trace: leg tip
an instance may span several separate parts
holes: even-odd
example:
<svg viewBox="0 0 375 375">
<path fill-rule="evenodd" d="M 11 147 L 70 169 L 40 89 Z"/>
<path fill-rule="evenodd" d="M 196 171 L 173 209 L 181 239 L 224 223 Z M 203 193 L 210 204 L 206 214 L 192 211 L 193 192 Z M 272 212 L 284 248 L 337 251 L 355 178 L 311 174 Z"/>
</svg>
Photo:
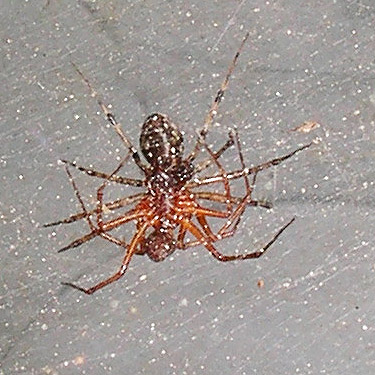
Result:
<svg viewBox="0 0 375 375">
<path fill-rule="evenodd" d="M 86 294 L 91 294 L 93 293 L 89 290 L 91 289 L 85 289 L 74 284 L 69 282 L 61 282 L 62 285 L 66 286 L 70 286 L 70 287 L 78 290 Z"/>
</svg>

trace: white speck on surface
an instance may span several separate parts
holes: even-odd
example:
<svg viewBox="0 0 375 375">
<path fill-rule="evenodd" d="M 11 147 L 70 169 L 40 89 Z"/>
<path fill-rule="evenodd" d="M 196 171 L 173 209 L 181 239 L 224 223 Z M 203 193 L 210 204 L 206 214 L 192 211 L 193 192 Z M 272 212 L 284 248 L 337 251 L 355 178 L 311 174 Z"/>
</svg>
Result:
<svg viewBox="0 0 375 375">
<path fill-rule="evenodd" d="M 179 306 L 184 307 L 188 306 L 188 300 L 185 298 L 184 297 L 181 301 L 180 299 Z"/>
</svg>

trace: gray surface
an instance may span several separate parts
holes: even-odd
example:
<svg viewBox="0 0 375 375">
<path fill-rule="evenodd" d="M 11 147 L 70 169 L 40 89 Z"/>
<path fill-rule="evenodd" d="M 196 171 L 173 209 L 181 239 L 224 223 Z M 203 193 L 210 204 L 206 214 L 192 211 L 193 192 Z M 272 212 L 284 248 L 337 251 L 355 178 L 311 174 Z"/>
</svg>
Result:
<svg viewBox="0 0 375 375">
<path fill-rule="evenodd" d="M 0 374 L 338 374 L 371 374 L 375 367 L 375 326 L 374 185 L 374 136 L 375 102 L 374 47 L 375 8 L 372 0 L 354 1 L 261 1 L 154 1 L 2 1 L 1 5 L 2 80 L 1 99 L 1 277 Z M 106 124 L 70 62 L 77 63 L 121 119 L 129 136 L 136 142 L 144 116 L 156 110 L 169 114 L 186 133 L 190 145 L 245 30 L 252 32 L 218 117 L 221 125 L 214 128 L 209 142 L 223 141 L 229 126 L 237 125 L 244 145 L 244 155 L 249 164 L 266 160 L 318 137 L 321 143 L 278 168 L 264 174 L 257 187 L 257 196 L 273 200 L 275 209 L 271 213 L 249 208 L 235 239 L 219 244 L 221 251 L 248 250 L 265 242 L 285 219 L 297 214 L 298 220 L 260 261 L 220 265 L 201 247 L 174 256 L 159 265 L 144 257 L 135 257 L 125 278 L 91 297 L 60 285 L 60 281 L 74 280 L 87 287 L 114 272 L 122 257 L 117 247 L 99 240 L 61 255 L 55 251 L 87 230 L 86 223 L 43 230 L 39 225 L 72 214 L 79 208 L 63 169 L 56 162 L 62 157 L 109 172 L 124 151 L 116 135 Z M 86 202 L 91 202 L 100 181 L 75 173 Z M 319 121 L 321 127 L 308 134 L 287 131 L 307 120 Z M 237 167 L 230 152 L 224 159 L 226 167 Z M 133 229 L 125 227 L 122 235 L 129 236 Z M 263 289 L 256 286 L 259 279 L 265 280 Z M 129 194 L 115 189 L 112 196 Z"/>
</svg>

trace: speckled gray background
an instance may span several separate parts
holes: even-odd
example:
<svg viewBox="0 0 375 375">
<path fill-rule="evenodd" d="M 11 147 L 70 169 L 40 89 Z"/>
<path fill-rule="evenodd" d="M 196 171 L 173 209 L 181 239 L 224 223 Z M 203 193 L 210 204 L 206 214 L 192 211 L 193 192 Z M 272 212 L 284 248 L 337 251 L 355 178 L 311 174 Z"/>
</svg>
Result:
<svg viewBox="0 0 375 375">
<path fill-rule="evenodd" d="M 373 0 L 307 1 L 190 1 L 28 1 L 1 2 L 1 149 L 0 153 L 1 183 L 0 209 L 1 273 L 0 374 L 263 374 L 268 375 L 313 374 L 372 374 L 375 367 L 375 273 L 374 236 L 375 6 Z M 57 160 L 64 158 L 110 172 L 116 164 L 116 158 L 124 154 L 122 143 L 100 114 L 96 103 L 70 63 L 76 62 L 113 109 L 130 138 L 138 144 L 139 127 L 145 116 L 153 111 L 168 113 L 186 133 L 186 144 L 190 146 L 236 48 L 248 29 L 250 36 L 208 142 L 216 146 L 223 142 L 229 127 L 238 126 L 247 163 L 254 164 L 285 153 L 316 138 L 320 141 L 312 148 L 280 166 L 263 173 L 256 190 L 257 197 L 273 200 L 272 212 L 249 207 L 236 237 L 217 245 L 223 252 L 248 251 L 263 244 L 285 220 L 297 214 L 297 220 L 261 260 L 221 265 L 202 247 L 179 253 L 158 265 L 145 257 L 135 257 L 125 278 L 89 297 L 59 284 L 69 280 L 88 287 L 115 271 L 123 257 L 119 249 L 101 239 L 59 255 L 58 249 L 88 230 L 86 222 L 46 229 L 40 225 L 76 212 L 78 206 L 67 177 Z M 100 181 L 73 171 L 86 203 L 91 204 Z M 309 133 L 289 131 L 306 121 L 316 121 L 322 125 Z M 231 151 L 222 159 L 227 169 L 239 166 Z M 108 199 L 131 193 L 113 186 L 107 190 Z M 133 228 L 125 227 L 122 234 L 128 239 Z M 126 175 L 136 175 L 136 169 L 129 167 Z"/>
</svg>

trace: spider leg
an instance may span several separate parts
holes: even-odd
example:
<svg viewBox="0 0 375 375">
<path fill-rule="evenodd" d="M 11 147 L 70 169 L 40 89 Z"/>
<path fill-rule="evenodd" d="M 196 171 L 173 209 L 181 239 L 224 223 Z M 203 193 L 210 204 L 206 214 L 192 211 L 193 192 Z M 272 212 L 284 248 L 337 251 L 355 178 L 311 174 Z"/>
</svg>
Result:
<svg viewBox="0 0 375 375">
<path fill-rule="evenodd" d="M 108 183 L 108 179 L 107 178 L 97 190 L 97 224 L 100 229 L 102 229 L 102 225 L 103 221 L 102 217 L 103 209 L 103 200 L 104 190 Z M 111 174 L 110 177 L 114 175 L 119 172 L 119 170 L 123 167 L 127 160 L 130 154 L 128 153 L 119 164 L 116 168 Z"/>
<path fill-rule="evenodd" d="M 247 201 L 250 197 L 248 195 L 243 198 L 242 204 L 238 205 L 236 209 L 227 220 L 227 221 L 218 232 L 217 236 L 219 239 L 221 238 L 230 236 L 234 234 L 242 218 L 242 216 L 245 210 L 247 205 Z M 232 226 L 231 234 L 229 235 L 227 234 L 228 229 Z"/>
<path fill-rule="evenodd" d="M 220 238 L 226 233 L 227 229 L 231 226 L 233 222 L 235 223 L 232 230 L 232 233 L 235 233 L 248 203 L 252 201 L 251 195 L 255 184 L 258 171 L 256 171 L 253 176 L 252 182 L 251 186 L 248 177 L 248 175 L 244 175 L 244 179 L 246 194 L 242 201 L 228 219 L 226 224 L 220 229 L 217 235 Z M 239 132 L 235 131 L 236 144 L 240 160 L 242 170 L 245 169 L 245 165 L 238 133 Z M 223 176 L 228 182 L 227 176 Z"/>
<path fill-rule="evenodd" d="M 87 221 L 90 228 L 93 233 L 94 231 L 95 233 L 96 229 L 93 224 L 87 211 L 77 186 L 69 169 L 67 165 L 65 165 L 65 169 L 71 183 L 76 196 L 81 206 L 82 210 L 85 214 L 85 218 Z"/>
<path fill-rule="evenodd" d="M 141 210 L 136 209 L 132 209 L 125 214 L 115 219 L 105 222 L 102 223 L 102 231 L 105 232 L 110 231 L 130 221 L 137 220 L 149 215 L 150 214 L 146 212 Z"/>
<path fill-rule="evenodd" d="M 258 250 L 254 252 L 246 254 L 241 254 L 232 256 L 231 255 L 232 259 L 228 259 L 229 261 L 237 259 L 234 257 L 236 257 L 241 260 L 258 258 L 264 254 L 265 252 L 278 238 L 295 220 L 294 216 L 292 219 L 279 229 L 273 237 L 269 240 L 267 244 Z M 231 236 L 235 233 L 227 232 L 224 237 L 228 237 Z M 234 232 L 236 229 L 235 227 Z"/>
<path fill-rule="evenodd" d="M 224 152 L 234 144 L 234 140 L 232 132 L 229 132 L 229 138 L 225 144 L 216 152 L 214 154 L 216 159 L 219 159 Z M 205 169 L 213 163 L 212 157 L 208 159 L 204 160 L 197 165 L 194 170 L 194 173 L 197 174 L 204 170 Z"/>
<path fill-rule="evenodd" d="M 116 281 L 124 275 L 127 270 L 132 257 L 135 252 L 140 240 L 148 227 L 150 226 L 150 222 L 145 222 L 142 226 L 133 237 L 133 238 L 127 250 L 122 262 L 120 269 L 113 275 L 106 280 L 102 281 L 90 288 L 86 289 L 69 282 L 64 282 L 61 284 L 66 285 L 83 292 L 86 294 L 92 294 L 96 291 Z"/>
<path fill-rule="evenodd" d="M 103 204 L 107 210 L 112 211 L 133 203 L 141 199 L 144 195 L 144 193 L 139 193 L 134 195 L 116 200 L 112 202 L 108 202 Z M 69 217 L 65 219 L 50 223 L 44 224 L 43 223 L 43 227 L 48 227 L 55 226 L 61 224 L 66 224 L 74 222 L 86 217 L 87 216 L 91 216 L 97 213 L 97 208 L 94 209 L 89 211 L 84 212 L 80 212 Z"/>
<path fill-rule="evenodd" d="M 109 175 L 107 175 L 109 179 L 108 179 L 101 185 L 97 191 L 97 199 L 98 203 L 96 209 L 89 211 L 84 207 L 77 188 L 74 182 L 72 182 L 77 196 L 84 210 L 80 213 L 73 215 L 66 219 L 43 225 L 46 227 L 54 226 L 60 224 L 65 224 L 73 222 L 83 218 L 87 218 L 89 219 L 92 214 L 96 213 L 97 217 L 97 222 L 100 229 L 102 219 L 103 205 L 108 210 L 114 210 L 136 201 L 143 197 L 144 193 L 137 194 L 132 196 L 123 198 L 115 201 L 103 204 L 103 190 L 106 185 L 111 178 L 122 168 L 124 164 L 127 160 L 129 156 L 129 153 L 121 162 L 115 170 Z M 70 179 L 72 178 L 70 173 L 68 173 Z M 93 228 L 90 226 L 91 230 Z"/>
<path fill-rule="evenodd" d="M 224 213 L 217 211 L 200 207 L 187 207 L 184 211 L 190 211 L 195 215 L 205 234 L 205 235 L 209 237 L 212 242 L 222 238 L 224 236 L 230 236 L 234 234 L 240 222 L 247 205 L 252 201 L 251 196 L 256 179 L 257 173 L 254 173 L 252 184 L 251 186 L 246 174 L 244 178 L 246 193 L 245 197 L 240 200 L 240 202 L 234 211 L 232 209 L 232 205 L 228 205 L 228 202 L 231 202 L 232 198 L 229 188 L 229 183 L 224 169 L 215 158 L 215 162 L 219 169 L 224 180 L 224 184 L 226 189 L 226 194 L 221 196 L 225 197 L 225 203 L 227 203 L 227 212 Z M 206 216 L 213 216 L 227 218 L 227 221 L 217 234 L 214 234 L 210 228 L 206 219 Z M 245 168 L 244 160 L 238 134 L 238 132 L 234 131 L 236 142 L 238 152 L 242 169 Z M 211 156 L 211 157 L 215 157 L 204 141 L 204 144 Z M 228 234 L 227 231 L 233 225 L 232 229 Z"/>
<path fill-rule="evenodd" d="M 79 246 L 97 236 L 101 236 L 101 235 L 104 231 L 108 231 L 113 229 L 116 227 L 141 216 L 145 216 L 143 212 L 134 212 L 134 210 L 129 211 L 128 213 L 116 219 L 101 225 L 99 228 L 96 228 L 93 223 L 81 197 L 80 193 L 71 173 L 67 165 L 65 165 L 65 169 L 74 190 L 76 196 L 79 202 L 84 213 L 84 217 L 87 221 L 91 230 L 91 232 L 85 235 L 80 238 L 73 241 L 65 247 L 61 248 L 58 252 L 62 252 Z M 123 163 L 126 161 L 126 157 L 116 169 L 115 172 L 122 167 Z M 99 204 L 97 209 L 103 209 Z M 106 236 L 102 236 L 104 238 Z"/>
<path fill-rule="evenodd" d="M 79 166 L 74 162 L 69 161 L 65 160 L 59 160 L 63 163 L 71 166 L 85 173 L 90 176 L 94 176 L 95 177 L 104 179 L 118 183 L 126 185 L 140 187 L 144 186 L 144 181 L 142 180 L 130 178 L 126 178 L 115 174 L 108 174 L 98 171 L 80 166 Z"/>
<path fill-rule="evenodd" d="M 258 258 L 263 255 L 266 251 L 278 238 L 295 219 L 293 217 L 290 221 L 281 228 L 278 231 L 267 244 L 260 249 L 254 252 L 245 254 L 225 255 L 221 253 L 214 247 L 212 243 L 199 229 L 196 225 L 189 220 L 185 219 L 181 220 L 181 225 L 191 232 L 207 249 L 214 257 L 220 261 L 224 262 L 238 260 L 242 260 Z"/>
<path fill-rule="evenodd" d="M 145 172 L 147 168 L 142 162 L 139 154 L 136 148 L 132 144 L 123 131 L 121 127 L 121 124 L 117 122 L 113 114 L 109 110 L 106 105 L 102 102 L 100 98 L 97 97 L 97 92 L 94 90 L 89 81 L 80 70 L 77 65 L 72 62 L 73 66 L 77 72 L 81 77 L 88 87 L 91 92 L 91 96 L 96 98 L 99 105 L 102 111 L 105 115 L 110 124 L 112 125 L 124 144 L 131 154 L 136 165 L 144 172 Z"/>
<path fill-rule="evenodd" d="M 266 162 L 250 168 L 246 168 L 228 173 L 226 177 L 228 180 L 232 180 L 244 177 L 245 175 L 249 175 L 257 173 L 261 171 L 277 165 L 286 160 L 290 158 L 299 152 L 309 147 L 314 143 L 312 142 L 299 148 L 290 153 L 278 158 L 276 158 Z M 219 174 L 201 179 L 195 177 L 192 182 L 186 185 L 186 188 L 189 189 L 199 186 L 212 184 L 214 183 L 223 182 L 224 178 L 222 175 Z"/>
<path fill-rule="evenodd" d="M 140 246 L 136 249 L 136 252 L 134 252 L 138 255 L 144 255 L 146 253 L 146 249 L 145 249 Z M 143 223 L 139 220 L 136 224 L 136 230 L 139 231 L 142 226 Z M 145 239 L 145 235 L 143 232 L 143 234 L 139 241 L 140 245 Z"/>
<path fill-rule="evenodd" d="M 273 166 L 277 166 L 278 165 L 282 162 L 290 158 L 301 151 L 310 147 L 313 143 L 314 142 L 310 142 L 310 143 L 298 148 L 290 153 L 278 158 L 276 158 L 249 169 L 245 174 L 246 168 L 242 168 L 242 174 L 245 175 L 256 174 L 261 171 L 269 168 Z M 227 177 L 230 179 L 237 178 L 234 176 L 232 177 Z"/>
<path fill-rule="evenodd" d="M 221 86 L 217 93 L 215 98 L 207 115 L 205 119 L 203 127 L 200 131 L 194 148 L 188 157 L 188 159 L 191 163 L 194 160 L 199 152 L 213 121 L 213 119 L 217 113 L 218 107 L 221 102 L 225 92 L 228 86 L 229 80 L 237 63 L 238 59 L 243 48 L 249 36 L 249 33 L 247 33 L 244 38 L 233 59 L 229 67 L 225 77 L 221 84 Z"/>
<path fill-rule="evenodd" d="M 100 233 L 100 237 L 109 241 L 121 247 L 127 248 L 127 244 L 123 241 L 107 233 Z"/>
<path fill-rule="evenodd" d="M 188 220 L 191 220 L 192 215 L 194 215 L 201 226 L 206 236 L 213 242 L 217 241 L 219 239 L 212 231 L 206 219 L 206 216 L 212 217 L 227 218 L 233 216 L 228 212 L 224 212 L 206 208 L 198 206 L 199 207 L 191 207 L 188 205 L 180 210 Z M 181 225 L 179 231 L 179 235 L 177 243 L 179 248 L 183 249 L 195 245 L 199 245 L 200 241 L 189 242 L 185 243 L 183 240 L 186 233 L 187 229 Z"/>
<path fill-rule="evenodd" d="M 106 116 L 108 121 L 112 124 L 115 130 L 125 145 L 131 153 L 134 161 L 138 167 L 143 171 L 141 172 L 146 172 L 147 168 L 147 166 L 143 163 L 142 162 L 139 154 L 137 150 L 126 136 L 121 127 L 121 124 L 117 122 L 114 116 L 108 109 L 101 101 L 98 101 L 99 104 L 103 112 Z"/>
<path fill-rule="evenodd" d="M 184 241 L 187 230 L 187 229 L 180 225 L 177 237 L 177 248 L 184 250 L 185 248 L 184 243 L 185 245 Z M 190 214 L 191 215 L 187 215 L 187 219 L 190 220 L 192 215 Z"/>
<path fill-rule="evenodd" d="M 214 217 L 223 218 L 227 218 L 230 214 L 231 213 L 219 211 L 202 207 L 187 207 L 180 210 L 181 212 L 186 213 L 197 215 L 202 215 Z"/>
<path fill-rule="evenodd" d="M 57 251 L 62 252 L 69 249 L 77 247 L 93 238 L 98 235 L 97 229 L 94 226 L 88 214 L 82 199 L 79 192 L 78 188 L 71 174 L 67 165 L 65 165 L 65 169 L 74 190 L 76 196 L 80 204 L 82 209 L 85 214 L 85 218 L 87 221 L 91 230 L 92 231 L 88 234 L 76 240 L 75 240 L 66 246 Z"/>
<path fill-rule="evenodd" d="M 188 207 L 186 211 L 194 213 L 205 234 L 214 242 L 222 239 L 230 237 L 234 235 L 242 218 L 242 216 L 249 202 L 253 202 L 250 197 L 250 191 L 241 201 L 233 212 L 222 213 L 222 212 L 201 207 L 197 208 L 192 208 Z M 227 218 L 226 222 L 219 230 L 217 234 L 214 234 L 210 228 L 206 220 L 206 216 L 218 217 Z M 195 246 L 200 244 L 200 240 L 180 244 L 181 248 L 185 248 Z"/>
<path fill-rule="evenodd" d="M 243 200 L 229 218 L 227 222 L 224 226 L 230 226 L 232 221 L 236 220 L 234 226 L 233 233 L 236 231 L 246 207 L 252 200 L 251 195 L 253 191 L 255 184 L 258 172 L 255 172 L 253 176 L 252 182 L 251 186 L 249 180 L 248 175 L 244 175 L 244 180 L 246 192 L 246 195 Z M 236 144 L 240 160 L 241 168 L 245 169 L 244 159 L 238 133 L 235 129 L 235 134 Z M 222 236 L 225 232 L 225 230 L 220 230 L 217 236 Z"/>
<path fill-rule="evenodd" d="M 249 183 L 246 175 L 245 178 L 245 182 L 247 193 L 240 203 L 236 208 L 230 215 L 227 220 L 227 221 L 218 232 L 216 236 L 219 239 L 231 236 L 235 233 L 242 218 L 242 216 L 248 204 L 252 201 L 251 198 L 252 188 Z M 255 173 L 253 177 L 252 186 L 256 185 L 255 184 L 257 173 Z M 228 230 L 232 225 L 232 230 L 228 232 Z M 242 165 L 244 160 L 241 160 Z M 240 146 L 238 144 L 240 152 Z"/>
<path fill-rule="evenodd" d="M 214 242 L 217 240 L 217 236 L 213 233 L 207 221 L 205 216 L 203 215 L 197 214 L 196 217 L 198 222 L 201 226 L 206 236 L 209 237 L 212 242 Z"/>
<path fill-rule="evenodd" d="M 231 230 L 222 234 L 219 236 L 213 233 L 206 220 L 204 216 L 200 216 L 202 217 L 197 217 L 198 221 L 206 235 L 210 238 L 211 242 L 214 242 L 222 240 L 224 238 L 228 238 L 234 235 L 236 231 L 241 220 L 241 216 L 237 218 L 237 219 Z M 202 244 L 200 240 L 194 240 L 196 241 L 182 242 L 179 247 L 184 250 L 188 248 L 197 246 L 201 244 Z"/>
<path fill-rule="evenodd" d="M 102 216 L 103 210 L 103 198 L 104 190 L 108 183 L 108 180 L 107 180 L 103 182 L 103 184 L 98 188 L 97 193 L 97 224 L 99 228 L 100 231 L 103 231 L 103 220 Z M 122 241 L 113 236 L 108 234 L 109 233 L 100 233 L 100 236 L 105 239 L 120 246 L 127 248 L 127 245 Z M 126 162 L 130 154 L 128 153 L 125 158 L 121 161 L 114 171 L 112 172 L 110 176 L 112 176 L 116 174 L 123 166 Z"/>
<path fill-rule="evenodd" d="M 244 180 L 246 191 L 248 198 L 248 200 L 251 200 L 251 196 L 254 186 L 255 186 L 256 178 L 258 172 L 255 172 L 253 178 L 251 186 L 247 175 L 244 176 Z M 244 159 L 238 133 L 235 129 L 235 134 L 236 144 L 240 160 L 241 168 L 242 170 L 246 168 L 244 161 Z"/>
<path fill-rule="evenodd" d="M 136 220 L 145 216 L 146 215 L 143 211 L 137 212 L 133 211 L 135 210 L 131 210 L 122 216 L 113 220 L 103 223 L 102 228 L 100 229 L 95 228 L 89 233 L 73 241 L 66 246 L 58 250 L 59 253 L 79 246 L 95 237 L 100 236 L 106 239 L 105 236 L 105 232 L 110 231 L 117 227 L 122 225 L 129 221 Z"/>
<path fill-rule="evenodd" d="M 204 142 L 204 144 L 207 150 L 213 158 L 221 173 L 227 194 L 206 193 L 206 197 L 220 199 L 221 202 L 227 204 L 227 212 L 223 213 L 217 211 L 199 207 L 188 207 L 184 210 L 189 210 L 195 215 L 205 234 L 210 240 L 214 242 L 220 239 L 234 235 L 237 229 L 247 205 L 258 205 L 257 201 L 252 200 L 251 195 L 255 184 L 258 171 L 255 171 L 253 175 L 252 183 L 251 186 L 247 174 L 243 175 L 246 192 L 245 198 L 239 199 L 239 203 L 233 212 L 232 206 L 227 203 L 233 201 L 233 198 L 230 192 L 229 181 L 226 173 L 224 169 Z M 227 218 L 226 222 L 218 232 L 217 235 L 213 233 L 206 219 L 206 216 L 213 216 Z M 242 169 L 243 171 L 245 169 L 245 165 L 240 142 L 238 132 L 234 131 L 237 148 Z M 192 246 L 197 244 L 201 241 L 199 240 L 192 242 L 188 245 Z M 183 248 L 188 244 L 181 243 Z M 219 212 L 222 215 L 218 215 Z"/>
<path fill-rule="evenodd" d="M 191 207 L 187 206 L 179 210 L 183 213 L 184 217 L 190 220 L 193 214 L 195 215 L 198 221 L 202 227 L 205 233 L 211 240 L 215 241 L 216 237 L 211 230 L 205 218 L 205 216 L 224 218 L 228 217 L 229 213 L 205 208 L 201 207 Z M 185 244 L 184 240 L 187 230 L 186 228 L 181 225 L 180 226 L 177 238 L 177 247 L 181 249 L 185 249 Z"/>
<path fill-rule="evenodd" d="M 201 199 L 222 203 L 226 203 L 226 199 L 227 199 L 226 195 L 220 193 L 208 192 L 194 192 L 194 196 L 199 199 Z M 251 199 L 252 200 L 248 200 L 247 204 L 251 206 L 257 206 L 265 208 L 270 209 L 272 208 L 272 204 L 270 202 L 264 201 L 259 201 Z M 239 197 L 231 196 L 231 202 L 234 204 L 239 204 L 242 202 L 243 198 Z"/>
<path fill-rule="evenodd" d="M 227 212 L 231 212 L 233 208 L 230 200 L 231 196 L 230 187 L 228 179 L 226 177 L 226 172 L 222 165 L 215 156 L 215 155 L 206 143 L 204 139 L 202 142 L 205 148 L 211 157 L 213 161 L 216 165 L 220 172 L 222 177 L 223 177 L 223 181 L 225 192 L 226 198 Z"/>
<path fill-rule="evenodd" d="M 195 209 L 194 213 L 205 234 L 210 238 L 211 242 L 215 242 L 224 238 L 232 236 L 235 232 L 241 220 L 244 211 L 246 207 L 247 203 L 248 196 L 245 196 L 242 201 L 238 206 L 232 213 L 228 212 L 224 213 L 210 209 L 200 208 Z M 216 235 L 214 234 L 210 228 L 208 223 L 205 216 L 227 218 L 226 222 Z M 195 246 L 200 244 L 200 240 L 199 240 L 181 244 L 183 248 Z M 227 234 L 227 230 L 232 227 L 231 231 Z"/>
<path fill-rule="evenodd" d="M 95 237 L 99 235 L 99 233 L 95 230 L 73 241 L 64 247 L 58 250 L 58 254 L 59 253 L 63 252 L 69 249 L 75 248 L 90 240 Z"/>
</svg>

